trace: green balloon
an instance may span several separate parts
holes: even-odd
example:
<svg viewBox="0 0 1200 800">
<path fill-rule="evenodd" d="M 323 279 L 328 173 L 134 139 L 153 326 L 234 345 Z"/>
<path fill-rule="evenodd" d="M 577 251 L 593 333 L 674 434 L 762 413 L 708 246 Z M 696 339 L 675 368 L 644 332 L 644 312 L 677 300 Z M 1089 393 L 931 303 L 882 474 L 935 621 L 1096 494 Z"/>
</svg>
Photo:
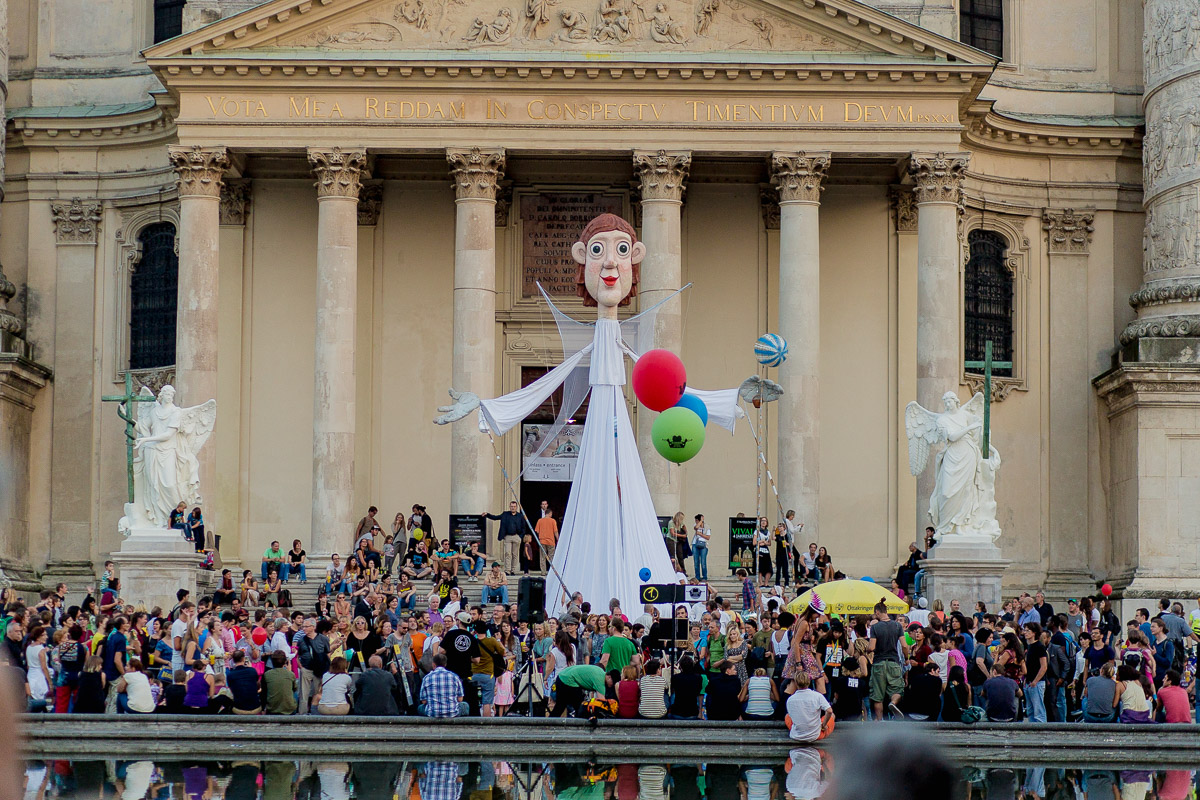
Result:
<svg viewBox="0 0 1200 800">
<path fill-rule="evenodd" d="M 654 421 L 651 432 L 654 446 L 658 453 L 668 460 L 677 463 L 683 463 L 694 457 L 702 448 L 705 438 L 705 426 L 700 417 L 688 407 L 677 406 L 663 411 Z"/>
</svg>

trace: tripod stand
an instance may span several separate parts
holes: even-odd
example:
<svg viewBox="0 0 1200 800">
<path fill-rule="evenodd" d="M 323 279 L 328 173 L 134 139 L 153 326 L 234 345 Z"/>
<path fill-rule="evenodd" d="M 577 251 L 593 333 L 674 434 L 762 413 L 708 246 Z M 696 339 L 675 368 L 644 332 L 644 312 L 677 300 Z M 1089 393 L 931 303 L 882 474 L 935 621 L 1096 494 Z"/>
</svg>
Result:
<svg viewBox="0 0 1200 800">
<path fill-rule="evenodd" d="M 544 702 L 546 694 L 544 686 L 539 687 L 538 682 L 541 678 L 541 674 L 537 671 L 535 659 L 532 656 L 522 665 L 514 676 L 516 695 L 513 706 L 515 710 L 522 702 L 527 703 L 527 717 L 534 718 L 534 704 Z"/>
</svg>

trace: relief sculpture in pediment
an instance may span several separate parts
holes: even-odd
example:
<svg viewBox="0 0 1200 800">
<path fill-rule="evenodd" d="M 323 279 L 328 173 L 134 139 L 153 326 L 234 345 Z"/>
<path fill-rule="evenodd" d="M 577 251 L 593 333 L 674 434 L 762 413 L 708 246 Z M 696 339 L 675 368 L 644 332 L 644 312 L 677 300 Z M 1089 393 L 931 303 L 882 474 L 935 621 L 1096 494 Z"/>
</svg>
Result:
<svg viewBox="0 0 1200 800">
<path fill-rule="evenodd" d="M 357 49 L 396 50 L 463 50 L 475 47 L 504 47 L 519 51 L 591 48 L 600 51 L 655 51 L 700 52 L 730 50 L 801 52 L 851 52 L 863 50 L 862 45 L 833 38 L 783 14 L 743 0 L 510 0 L 507 6 L 503 0 L 393 0 L 370 5 L 352 17 L 278 38 L 272 44 L 282 47 L 326 47 L 348 46 Z"/>
</svg>

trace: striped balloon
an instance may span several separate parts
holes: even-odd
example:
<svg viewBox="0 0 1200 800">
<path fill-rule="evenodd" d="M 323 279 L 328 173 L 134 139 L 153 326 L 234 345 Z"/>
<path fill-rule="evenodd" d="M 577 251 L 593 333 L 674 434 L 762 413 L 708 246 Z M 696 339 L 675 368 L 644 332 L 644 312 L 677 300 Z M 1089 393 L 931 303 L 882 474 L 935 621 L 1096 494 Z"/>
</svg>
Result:
<svg viewBox="0 0 1200 800">
<path fill-rule="evenodd" d="M 768 333 L 758 338 L 755 344 L 755 356 L 759 363 L 768 367 L 776 367 L 786 360 L 788 353 L 788 344 L 780 335 Z"/>
</svg>

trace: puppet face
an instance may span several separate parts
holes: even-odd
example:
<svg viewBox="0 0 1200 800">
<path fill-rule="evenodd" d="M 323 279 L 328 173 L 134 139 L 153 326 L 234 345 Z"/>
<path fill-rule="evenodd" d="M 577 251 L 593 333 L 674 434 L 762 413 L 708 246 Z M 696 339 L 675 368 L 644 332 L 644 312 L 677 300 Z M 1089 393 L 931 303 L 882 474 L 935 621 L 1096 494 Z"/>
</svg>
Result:
<svg viewBox="0 0 1200 800">
<path fill-rule="evenodd" d="M 585 286 L 589 294 L 603 307 L 615 307 L 631 292 L 633 280 L 633 265 L 641 262 L 645 253 L 645 246 L 640 242 L 636 242 L 626 233 L 614 230 L 598 232 L 585 243 L 577 242 L 573 245 L 572 254 L 576 262 L 584 265 Z"/>
</svg>

